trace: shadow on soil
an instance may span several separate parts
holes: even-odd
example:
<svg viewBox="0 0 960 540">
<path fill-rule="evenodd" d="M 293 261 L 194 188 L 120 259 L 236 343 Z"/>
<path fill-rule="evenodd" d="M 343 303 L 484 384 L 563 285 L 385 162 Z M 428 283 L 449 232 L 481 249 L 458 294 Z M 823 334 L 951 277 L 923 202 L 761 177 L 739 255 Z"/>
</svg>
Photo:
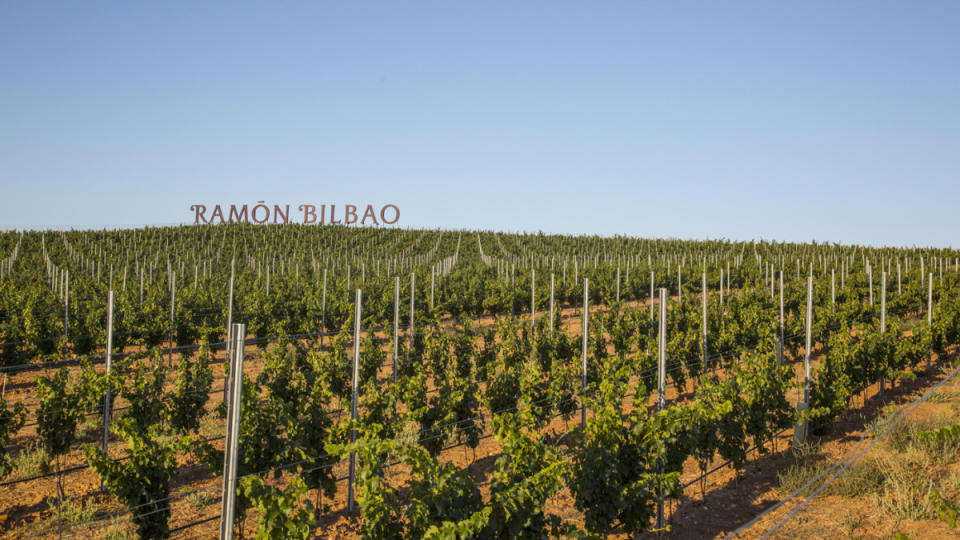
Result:
<svg viewBox="0 0 960 540">
<path fill-rule="evenodd" d="M 775 454 L 771 452 L 749 461 L 737 480 L 731 476 L 723 485 L 709 488 L 704 499 L 701 495 L 699 484 L 686 488 L 689 496 L 680 501 L 669 516 L 670 531 L 660 536 L 648 535 L 643 537 L 660 538 L 695 539 L 721 537 L 738 528 L 778 502 L 781 496 L 776 490 L 779 483 L 777 473 L 791 464 L 792 458 L 787 443 L 778 443 L 780 451 Z M 862 402 L 858 395 L 852 399 L 853 406 L 859 403 L 863 406 L 849 410 L 839 418 L 832 430 L 827 435 L 810 437 L 813 442 L 844 442 L 859 441 L 865 425 L 882 415 L 885 407 L 891 403 L 900 405 L 915 400 L 914 394 L 919 390 L 932 386 L 943 377 L 936 363 L 928 372 L 918 367 L 916 380 L 902 381 L 891 389 L 888 381 L 883 397 L 877 394 L 877 384 L 870 388 L 874 394 Z M 729 467 L 716 473 L 730 475 Z"/>
</svg>

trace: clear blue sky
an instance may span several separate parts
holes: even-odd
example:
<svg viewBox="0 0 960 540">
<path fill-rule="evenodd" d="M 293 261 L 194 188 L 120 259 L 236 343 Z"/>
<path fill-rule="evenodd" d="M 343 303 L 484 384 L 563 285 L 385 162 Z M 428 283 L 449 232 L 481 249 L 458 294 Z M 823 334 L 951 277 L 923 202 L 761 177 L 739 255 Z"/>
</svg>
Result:
<svg viewBox="0 0 960 540">
<path fill-rule="evenodd" d="M 396 203 L 404 225 L 657 236 L 960 246 L 960 2 L 531 2 L 51 2 L 6 0 L 0 7 L 0 227 L 80 227 L 191 221 L 190 203 Z"/>
</svg>

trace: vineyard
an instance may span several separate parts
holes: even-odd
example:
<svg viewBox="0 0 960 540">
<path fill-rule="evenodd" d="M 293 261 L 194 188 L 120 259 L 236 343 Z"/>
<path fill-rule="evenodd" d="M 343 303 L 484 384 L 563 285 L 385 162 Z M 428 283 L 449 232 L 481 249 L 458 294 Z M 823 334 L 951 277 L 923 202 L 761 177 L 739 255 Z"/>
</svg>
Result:
<svg viewBox="0 0 960 540">
<path fill-rule="evenodd" d="M 490 538 L 702 536 L 682 527 L 715 494 L 750 483 L 749 467 L 836 433 L 837 426 L 910 388 L 936 382 L 952 369 L 960 340 L 960 253 L 954 250 L 754 242 L 692 241 L 459 231 L 228 224 L 99 231 L 35 231 L 0 233 L 0 534 L 11 537 L 178 538 L 239 537 Z M 762 509 L 734 517 L 707 536 L 725 534 L 759 519 Z M 960 428 L 947 426 L 924 438 L 960 439 Z"/>
</svg>

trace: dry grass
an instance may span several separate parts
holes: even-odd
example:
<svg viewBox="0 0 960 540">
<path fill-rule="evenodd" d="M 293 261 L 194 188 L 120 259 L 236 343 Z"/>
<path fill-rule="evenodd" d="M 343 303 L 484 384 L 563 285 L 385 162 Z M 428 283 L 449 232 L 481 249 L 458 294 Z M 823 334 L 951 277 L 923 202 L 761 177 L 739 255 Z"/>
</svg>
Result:
<svg viewBox="0 0 960 540">
<path fill-rule="evenodd" d="M 50 458 L 39 442 L 32 443 L 10 459 L 10 463 L 12 472 L 7 480 L 15 480 L 27 478 L 35 476 L 49 472 L 49 468 Z"/>
<path fill-rule="evenodd" d="M 932 519 L 936 517 L 929 500 L 930 493 L 937 490 L 939 486 L 934 475 L 929 474 L 929 461 L 922 452 L 911 451 L 905 454 L 883 458 L 885 482 L 882 491 L 873 498 L 877 507 L 887 515 L 899 520 L 913 520 Z"/>
<path fill-rule="evenodd" d="M 885 478 L 883 466 L 877 459 L 870 457 L 858 461 L 829 485 L 821 494 L 848 497 L 859 497 L 879 491 L 884 486 Z M 788 467 L 778 474 L 779 486 L 778 491 L 782 497 L 799 489 L 812 479 L 829 468 L 830 464 L 826 456 L 821 453 L 818 445 L 806 444 L 794 449 L 794 462 Z M 830 476 L 830 472 L 801 493 L 807 496 Z"/>
</svg>

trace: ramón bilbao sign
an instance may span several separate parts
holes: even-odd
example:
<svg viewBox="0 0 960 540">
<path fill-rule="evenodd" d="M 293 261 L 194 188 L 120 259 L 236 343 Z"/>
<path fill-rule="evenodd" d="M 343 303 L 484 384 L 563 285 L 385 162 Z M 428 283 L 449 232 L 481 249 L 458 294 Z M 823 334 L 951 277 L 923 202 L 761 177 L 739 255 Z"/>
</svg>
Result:
<svg viewBox="0 0 960 540">
<path fill-rule="evenodd" d="M 214 205 L 192 204 L 189 210 L 194 213 L 194 224 L 250 223 L 259 224 L 277 224 L 296 223 L 324 225 L 393 225 L 399 222 L 400 213 L 398 205 L 388 204 L 378 207 L 369 204 L 365 205 L 346 204 L 341 207 L 335 204 L 299 204 L 291 217 L 291 205 L 268 205 L 263 201 L 259 201 L 254 205 Z"/>
</svg>

